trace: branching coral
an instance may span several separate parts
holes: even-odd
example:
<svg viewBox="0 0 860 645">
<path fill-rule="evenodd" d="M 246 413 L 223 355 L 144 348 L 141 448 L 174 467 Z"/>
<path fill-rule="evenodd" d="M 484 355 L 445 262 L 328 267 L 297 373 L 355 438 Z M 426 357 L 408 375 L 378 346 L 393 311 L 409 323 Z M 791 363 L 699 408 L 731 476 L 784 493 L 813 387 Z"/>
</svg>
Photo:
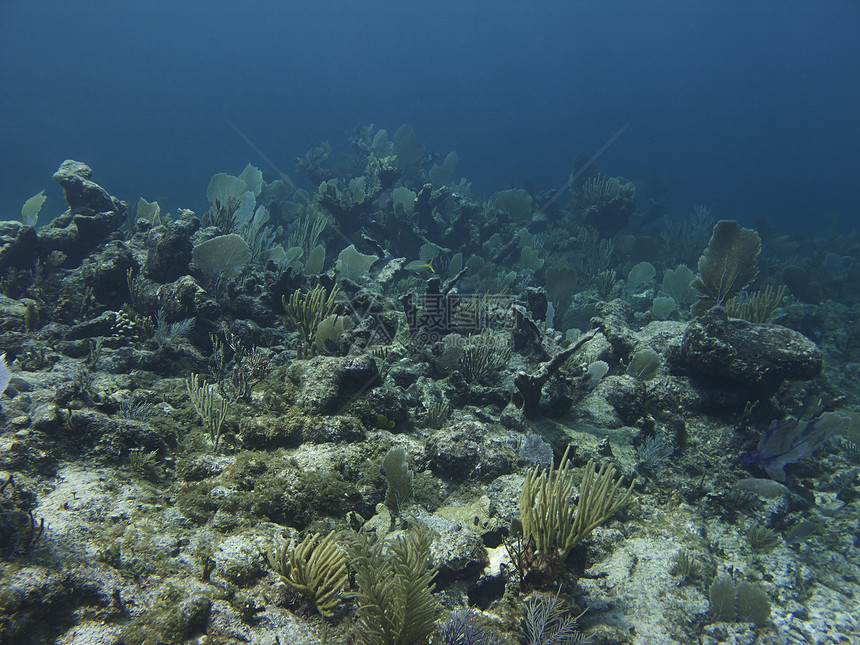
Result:
<svg viewBox="0 0 860 645">
<path fill-rule="evenodd" d="M 333 313 L 335 306 L 335 301 L 339 292 L 339 287 L 334 286 L 330 292 L 322 285 L 318 285 L 310 292 L 306 294 L 299 290 L 293 292 L 289 299 L 282 297 L 282 304 L 289 318 L 298 330 L 302 340 L 302 345 L 298 353 L 299 358 L 308 358 L 314 355 L 315 349 L 315 335 L 322 321 Z"/>
<path fill-rule="evenodd" d="M 271 567 L 289 588 L 312 601 L 321 615 L 331 617 L 341 602 L 340 593 L 347 583 L 347 567 L 345 555 L 337 543 L 333 532 L 323 537 L 316 533 L 305 537 L 298 545 L 292 541 L 285 543 L 281 549 L 274 549 L 268 553 L 268 557 Z"/>
<path fill-rule="evenodd" d="M 598 471 L 593 461 L 588 462 L 579 487 L 579 501 L 574 505 L 574 472 L 568 459 L 568 447 L 559 466 L 545 469 L 536 466 L 527 475 L 520 498 L 520 505 L 523 539 L 529 549 L 522 574 L 525 581 L 539 586 L 556 578 L 569 551 L 588 537 L 594 529 L 603 524 L 617 511 L 629 503 L 633 484 L 625 490 L 621 485 L 621 478 L 615 479 L 615 468 L 605 463 Z"/>
<path fill-rule="evenodd" d="M 419 523 L 416 528 L 390 541 L 380 540 L 374 543 L 364 534 L 354 534 L 349 553 L 351 565 L 355 571 L 356 592 L 352 594 L 357 603 L 356 636 L 359 642 L 368 645 L 411 645 L 425 643 L 434 629 L 437 602 L 432 592 L 436 571 L 429 566 L 431 535 L 428 529 Z"/>
<path fill-rule="evenodd" d="M 414 490 L 413 483 L 413 474 L 407 465 L 405 450 L 401 445 L 391 449 L 386 455 L 383 461 L 383 469 L 388 485 L 385 498 L 385 505 L 393 515 L 400 517 L 403 505 L 413 497 Z"/>
<path fill-rule="evenodd" d="M 769 285 L 764 289 L 750 294 L 746 297 L 736 296 L 726 302 L 726 310 L 730 316 L 743 319 L 753 323 L 765 323 L 780 304 L 784 298 L 787 290 L 784 285 L 775 288 Z"/>
<path fill-rule="evenodd" d="M 198 374 L 192 373 L 185 382 L 187 392 L 194 408 L 198 414 L 214 444 L 214 450 L 218 450 L 223 423 L 226 418 L 229 406 L 228 402 L 217 393 L 218 389 L 217 385 L 205 383 L 201 384 Z"/>
<path fill-rule="evenodd" d="M 459 362 L 459 368 L 465 378 L 471 382 L 478 382 L 486 378 L 491 374 L 503 368 L 511 357 L 511 349 L 506 343 L 506 339 L 487 330 L 486 330 L 477 336 L 470 336 Z"/>
</svg>

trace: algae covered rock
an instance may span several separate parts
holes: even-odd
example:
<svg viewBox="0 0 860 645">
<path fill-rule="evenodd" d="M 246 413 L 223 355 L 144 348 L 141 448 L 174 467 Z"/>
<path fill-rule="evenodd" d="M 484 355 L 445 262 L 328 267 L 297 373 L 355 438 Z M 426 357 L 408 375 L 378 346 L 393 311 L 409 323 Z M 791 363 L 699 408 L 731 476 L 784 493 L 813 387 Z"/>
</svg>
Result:
<svg viewBox="0 0 860 645">
<path fill-rule="evenodd" d="M 685 368 L 694 379 L 708 386 L 731 390 L 742 390 L 747 400 L 771 397 L 785 380 L 810 380 L 819 374 L 822 368 L 822 354 L 815 343 L 796 331 L 777 325 L 755 324 L 739 319 L 730 319 L 722 308 L 714 308 L 705 315 L 690 323 L 685 333 L 681 353 Z"/>
<path fill-rule="evenodd" d="M 495 525 L 494 518 L 489 517 L 489 499 L 485 495 L 469 504 L 445 506 L 432 515 L 421 518 L 440 538 L 434 541 L 432 548 L 432 562 L 438 569 L 438 582 L 450 582 L 456 580 L 472 580 L 480 574 L 488 562 L 487 552 L 482 537 L 490 525 Z"/>
<path fill-rule="evenodd" d="M 144 274 L 149 278 L 160 283 L 166 283 L 177 279 L 188 271 L 188 266 L 192 258 L 192 248 L 191 237 L 201 225 L 197 218 L 182 218 L 154 228 L 148 232 L 147 254 L 143 269 Z"/>
<path fill-rule="evenodd" d="M 394 433 L 408 432 L 412 427 L 412 422 L 409 414 L 408 400 L 402 387 L 386 382 L 385 384 L 368 392 L 357 400 L 349 409 L 350 413 L 355 415 L 368 427 L 381 427 L 389 430 Z"/>
<path fill-rule="evenodd" d="M 599 174 L 585 181 L 579 188 L 575 197 L 575 206 L 588 226 L 595 228 L 603 235 L 610 236 L 624 228 L 636 210 L 635 199 L 636 188 L 632 182 L 623 177 L 607 177 Z"/>
<path fill-rule="evenodd" d="M 0 332 L 13 331 L 22 331 L 26 329 L 27 318 L 28 314 L 28 301 L 12 299 L 4 295 L 0 295 Z M 5 346 L 4 351 L 8 350 L 9 346 Z"/>
<path fill-rule="evenodd" d="M 111 211 L 115 211 L 125 213 L 124 205 L 118 200 L 110 195 L 106 190 L 91 180 L 92 169 L 84 163 L 72 160 L 65 160 L 53 175 L 53 179 L 58 182 L 64 191 L 64 196 L 72 215 L 80 214 L 89 215 Z"/>
<path fill-rule="evenodd" d="M 436 432 L 427 443 L 427 452 L 432 470 L 444 478 L 459 480 L 467 478 L 491 479 L 511 472 L 514 455 L 512 450 L 501 437 L 493 441 L 488 426 L 476 421 L 462 421 L 450 425 Z"/>
<path fill-rule="evenodd" d="M 217 316 L 218 308 L 217 304 L 201 286 L 190 275 L 184 275 L 175 281 L 164 285 L 157 290 L 161 297 L 160 305 L 164 312 L 165 319 L 173 321 L 196 316 L 201 316 L 213 318 Z"/>
<path fill-rule="evenodd" d="M 363 440 L 365 436 L 365 429 L 357 418 L 347 415 L 317 418 L 305 424 L 302 430 L 302 439 L 307 442 L 319 444 L 324 443 L 333 443 L 344 444 Z"/>
<path fill-rule="evenodd" d="M 39 241 L 34 228 L 17 221 L 0 221 L 0 270 L 5 271 L 11 267 L 23 267 L 31 265 L 39 250 Z"/>
<path fill-rule="evenodd" d="M 375 362 L 370 356 L 352 357 L 340 357 L 319 356 L 306 361 L 297 361 L 290 366 L 289 378 L 298 384 L 301 390 L 298 402 L 303 410 L 310 413 L 331 413 L 348 404 L 360 395 L 380 384 L 379 374 Z"/>
<path fill-rule="evenodd" d="M 607 303 L 599 303 L 596 308 L 596 316 L 591 320 L 592 326 L 598 329 L 610 344 L 614 353 L 618 356 L 627 356 L 635 349 L 639 342 L 634 331 L 637 327 L 633 312 L 628 303 L 619 298 Z"/>
<path fill-rule="evenodd" d="M 126 204 L 118 199 L 109 195 L 107 191 L 91 180 L 92 171 L 86 164 L 68 159 L 60 167 L 53 177 L 63 188 L 66 201 L 69 207 L 68 211 L 38 231 L 40 253 L 45 256 L 52 251 L 61 251 L 71 260 L 79 260 L 95 247 L 108 235 L 120 227 L 126 217 Z"/>
<path fill-rule="evenodd" d="M 128 298 L 128 288 L 127 271 L 135 266 L 135 262 L 129 249 L 119 240 L 109 242 L 89 259 L 85 260 L 84 275 L 83 279 L 85 285 L 92 288 L 94 294 L 99 301 L 113 307 L 120 307 Z"/>
</svg>

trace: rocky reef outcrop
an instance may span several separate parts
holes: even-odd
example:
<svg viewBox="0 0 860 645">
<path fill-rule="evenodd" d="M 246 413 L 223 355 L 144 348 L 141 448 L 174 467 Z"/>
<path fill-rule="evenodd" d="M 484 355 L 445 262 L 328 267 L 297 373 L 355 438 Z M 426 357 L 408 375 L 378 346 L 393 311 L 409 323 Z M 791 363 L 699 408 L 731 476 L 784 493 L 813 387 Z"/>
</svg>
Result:
<svg viewBox="0 0 860 645">
<path fill-rule="evenodd" d="M 748 400 L 765 399 L 773 395 L 785 381 L 807 381 L 818 375 L 822 368 L 822 355 L 816 344 L 798 332 L 779 325 L 755 324 L 739 319 L 729 318 L 723 309 L 715 308 L 690 323 L 685 332 L 682 348 L 684 366 L 695 381 L 707 387 L 731 391 L 743 395 Z"/>
</svg>

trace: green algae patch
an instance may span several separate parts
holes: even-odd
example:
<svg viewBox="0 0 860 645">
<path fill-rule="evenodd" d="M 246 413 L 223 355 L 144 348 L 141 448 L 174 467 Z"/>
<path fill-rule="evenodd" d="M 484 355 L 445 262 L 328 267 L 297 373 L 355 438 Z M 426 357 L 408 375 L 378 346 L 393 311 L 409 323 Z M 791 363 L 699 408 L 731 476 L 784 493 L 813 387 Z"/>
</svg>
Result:
<svg viewBox="0 0 860 645">
<path fill-rule="evenodd" d="M 488 496 L 484 495 L 474 499 L 468 503 L 460 505 L 455 504 L 443 506 L 436 510 L 435 514 L 439 516 L 452 521 L 459 522 L 467 526 L 476 526 L 483 527 L 488 525 L 491 520 L 490 506 L 491 502 Z"/>
</svg>

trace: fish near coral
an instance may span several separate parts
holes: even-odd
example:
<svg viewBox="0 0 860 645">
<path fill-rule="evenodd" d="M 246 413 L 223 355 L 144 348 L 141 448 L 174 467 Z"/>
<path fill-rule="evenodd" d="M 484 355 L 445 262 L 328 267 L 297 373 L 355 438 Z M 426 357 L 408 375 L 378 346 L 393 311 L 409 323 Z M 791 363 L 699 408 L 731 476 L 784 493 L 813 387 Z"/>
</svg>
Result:
<svg viewBox="0 0 860 645">
<path fill-rule="evenodd" d="M 415 272 L 419 272 L 428 271 L 432 273 L 436 273 L 432 265 L 433 260 L 426 261 L 418 259 L 410 262 L 403 268 L 406 270 Z"/>
</svg>

